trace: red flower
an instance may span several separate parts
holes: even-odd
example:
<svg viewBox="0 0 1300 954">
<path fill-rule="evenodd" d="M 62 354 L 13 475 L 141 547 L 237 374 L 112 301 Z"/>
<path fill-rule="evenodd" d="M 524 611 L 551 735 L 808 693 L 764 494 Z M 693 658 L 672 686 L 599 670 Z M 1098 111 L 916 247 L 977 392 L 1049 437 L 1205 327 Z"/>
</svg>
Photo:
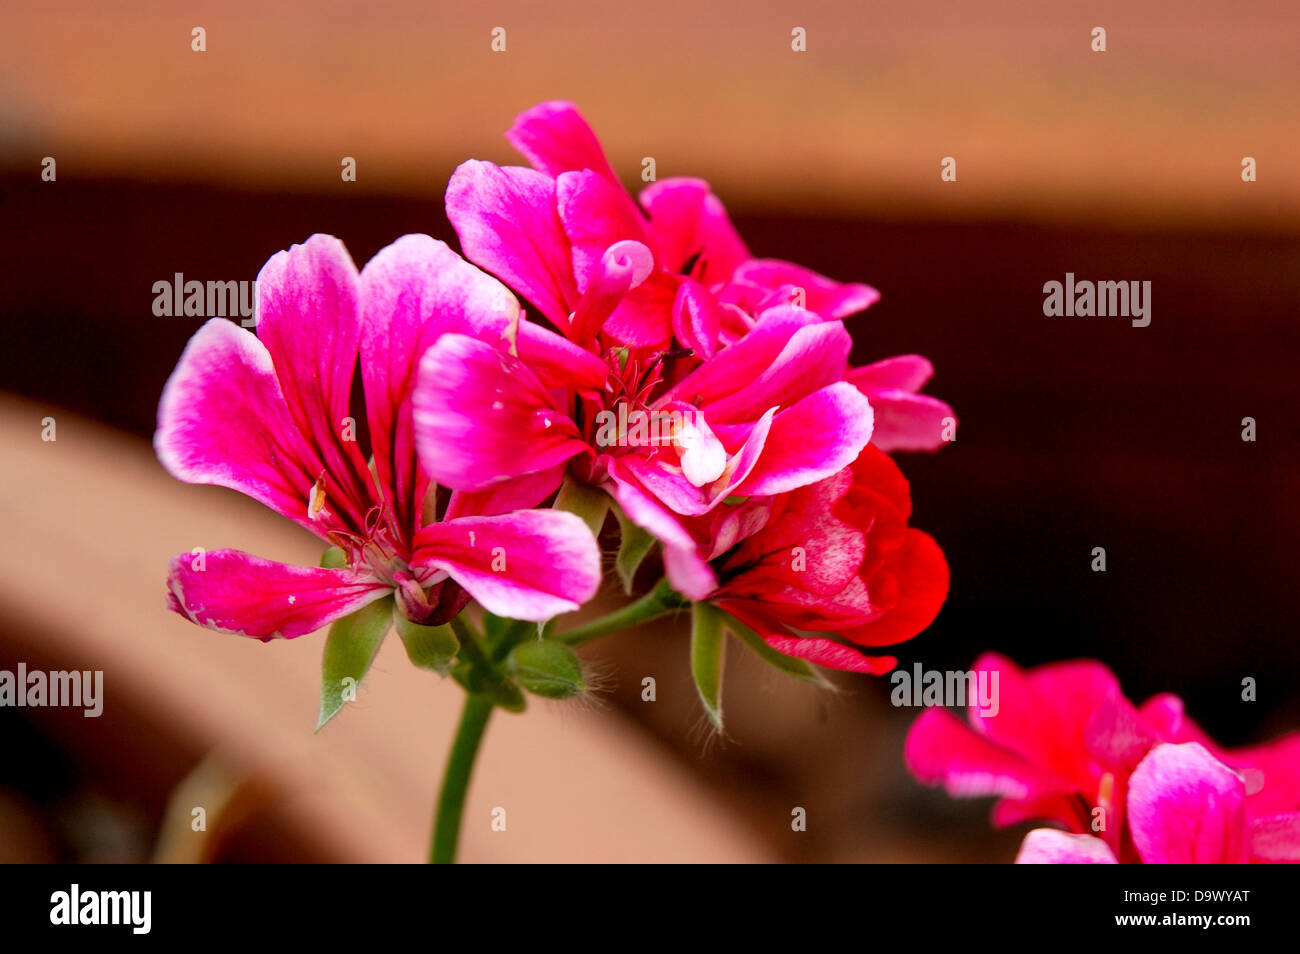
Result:
<svg viewBox="0 0 1300 954">
<path fill-rule="evenodd" d="M 813 485 L 774 497 L 750 500 L 727 508 L 710 524 L 714 565 L 721 584 L 709 600 L 755 631 L 777 651 L 831 668 L 882 674 L 898 663 L 893 656 L 867 656 L 862 648 L 895 645 L 913 637 L 933 622 L 947 594 L 950 574 L 943 554 L 930 535 L 906 525 L 911 512 L 910 488 L 897 466 L 885 453 L 869 445 L 850 467 Z"/>
</svg>

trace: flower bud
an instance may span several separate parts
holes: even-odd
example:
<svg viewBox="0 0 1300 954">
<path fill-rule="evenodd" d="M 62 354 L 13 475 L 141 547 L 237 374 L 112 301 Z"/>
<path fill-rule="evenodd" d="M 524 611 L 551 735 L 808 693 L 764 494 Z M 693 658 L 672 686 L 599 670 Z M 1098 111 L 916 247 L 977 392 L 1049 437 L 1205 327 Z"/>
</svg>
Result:
<svg viewBox="0 0 1300 954">
<path fill-rule="evenodd" d="M 530 640 L 515 647 L 506 659 L 507 670 L 524 689 L 537 695 L 553 699 L 565 699 L 582 693 L 585 687 L 580 661 L 572 649 L 563 643 L 555 640 Z"/>
</svg>

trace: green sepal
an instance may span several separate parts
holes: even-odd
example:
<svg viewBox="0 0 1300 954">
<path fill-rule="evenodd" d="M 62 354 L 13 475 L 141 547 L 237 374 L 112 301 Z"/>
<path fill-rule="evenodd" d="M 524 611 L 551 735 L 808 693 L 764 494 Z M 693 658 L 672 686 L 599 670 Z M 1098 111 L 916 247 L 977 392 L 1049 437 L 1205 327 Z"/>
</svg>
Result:
<svg viewBox="0 0 1300 954">
<path fill-rule="evenodd" d="M 553 505 L 553 509 L 570 512 L 580 517 L 587 525 L 594 536 L 599 536 L 609 507 L 609 498 L 607 494 L 588 485 L 577 482 L 571 479 L 566 479 L 559 492 Z"/>
<path fill-rule="evenodd" d="M 485 611 L 483 615 L 483 626 L 487 652 L 492 661 L 500 663 L 514 646 L 540 632 L 541 624 L 499 617 Z"/>
<path fill-rule="evenodd" d="M 770 646 L 753 630 L 730 615 L 724 615 L 723 626 L 766 663 L 793 677 L 825 689 L 834 688 L 816 667 L 804 660 L 784 655 Z"/>
<path fill-rule="evenodd" d="M 392 623 L 394 602 L 392 596 L 386 596 L 333 623 L 326 641 L 322 665 L 321 700 L 316 730 L 318 731 L 350 701 L 356 697 L 356 691 L 371 665 Z"/>
<path fill-rule="evenodd" d="M 482 615 L 483 623 L 483 634 L 489 647 L 498 644 L 505 638 L 515 621 L 499 617 L 485 610 Z"/>
<path fill-rule="evenodd" d="M 721 613 L 710 604 L 702 602 L 692 604 L 691 668 L 698 692 L 710 720 L 716 728 L 722 728 L 721 689 L 723 660 L 725 647 Z"/>
<path fill-rule="evenodd" d="M 326 549 L 322 555 L 320 562 L 321 568 L 338 569 L 346 568 L 348 564 L 347 558 L 345 552 L 339 547 L 333 546 Z"/>
<path fill-rule="evenodd" d="M 456 659 L 460 649 L 460 642 L 447 624 L 431 626 L 421 625 L 409 621 L 399 610 L 393 613 L 395 625 L 405 647 L 409 660 L 417 667 L 434 671 L 445 676 Z"/>
<path fill-rule="evenodd" d="M 506 658 L 506 670 L 522 688 L 536 695 L 552 699 L 565 699 L 582 693 L 585 687 L 581 665 L 576 653 L 566 645 L 554 640 L 530 640 L 515 646 Z"/>
<path fill-rule="evenodd" d="M 616 569 L 621 580 L 626 595 L 631 595 L 635 575 L 642 561 L 654 544 L 655 538 L 628 518 L 621 508 L 615 506 L 614 511 L 621 527 L 621 540 L 616 559 Z"/>
<path fill-rule="evenodd" d="M 513 712 L 523 712 L 527 705 L 521 691 L 506 675 L 498 663 L 494 662 L 486 652 L 481 637 L 461 614 L 448 621 L 461 644 L 460 662 L 452 668 L 450 675 L 471 694 L 481 695 L 497 706 Z"/>
</svg>

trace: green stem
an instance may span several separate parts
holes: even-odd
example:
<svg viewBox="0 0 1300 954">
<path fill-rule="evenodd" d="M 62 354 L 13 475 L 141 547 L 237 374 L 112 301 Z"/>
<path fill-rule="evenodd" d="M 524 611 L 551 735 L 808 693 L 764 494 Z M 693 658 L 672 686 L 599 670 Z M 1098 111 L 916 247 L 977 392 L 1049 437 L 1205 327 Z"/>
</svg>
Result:
<svg viewBox="0 0 1300 954">
<path fill-rule="evenodd" d="M 560 634 L 555 638 L 571 646 L 579 645 L 620 630 L 632 627 L 667 614 L 686 605 L 686 601 L 668 585 L 667 580 L 662 580 L 655 588 L 640 599 L 606 615 Z"/>
<path fill-rule="evenodd" d="M 494 704 L 482 695 L 467 694 L 457 731 L 444 773 L 435 819 L 430 861 L 435 864 L 450 864 L 455 862 L 465 800 L 474 763 Z"/>
<path fill-rule="evenodd" d="M 458 615 L 450 620 L 450 626 L 460 642 L 460 652 L 468 661 L 478 664 L 487 664 L 488 657 L 480 637 L 476 630 L 466 622 Z"/>
</svg>

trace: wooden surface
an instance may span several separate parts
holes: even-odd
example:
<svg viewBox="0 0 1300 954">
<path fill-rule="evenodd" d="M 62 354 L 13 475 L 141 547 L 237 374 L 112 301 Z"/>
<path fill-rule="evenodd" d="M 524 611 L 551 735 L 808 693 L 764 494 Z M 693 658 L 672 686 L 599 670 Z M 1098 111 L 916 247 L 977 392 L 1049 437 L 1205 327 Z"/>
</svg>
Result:
<svg viewBox="0 0 1300 954">
<path fill-rule="evenodd" d="M 50 710 L 26 710 L 31 718 L 51 724 L 71 752 L 109 776 L 135 772 L 177 778 L 212 749 L 275 790 L 268 809 L 292 829 L 280 835 L 317 858 L 358 861 L 419 861 L 425 852 L 434 789 L 463 694 L 457 686 L 410 666 L 396 637 L 387 641 L 356 701 L 319 735 L 313 735 L 323 634 L 265 644 L 201 630 L 164 609 L 164 583 L 167 558 L 195 547 L 235 546 L 291 562 L 313 564 L 321 547 L 293 525 L 227 490 L 180 485 L 161 470 L 144 442 L 112 433 L 70 414 L 57 413 L 57 442 L 41 442 L 41 407 L 6 398 L 0 405 L 0 440 L 6 448 L 0 507 L 7 537 L 0 555 L 0 638 L 5 656 L 50 668 L 103 669 L 106 714 L 97 720 Z M 658 747 L 614 712 L 534 703 L 524 716 L 495 715 L 466 811 L 462 857 L 469 861 L 761 861 L 766 856 L 734 817 Z M 490 832 L 490 812 L 505 807 L 507 832 Z M 136 728 L 125 731 L 127 709 Z"/>
<path fill-rule="evenodd" d="M 1114 219 L 1295 228 L 1300 219 L 1300 114 L 1293 101 L 1300 84 L 1300 6 L 1288 0 L 1141 0 L 1137 2 L 913 0 L 905 4 L 868 4 L 853 0 L 606 3 L 576 0 L 502 0 L 487 7 L 430 2 L 351 3 L 344 0 L 231 0 L 218 4 L 11 0 L 0 15 L 1 166 L 38 173 L 41 156 L 56 156 L 61 178 L 101 175 L 214 182 L 262 189 L 384 191 L 440 197 L 451 167 L 468 157 L 518 161 L 500 136 L 517 112 L 544 98 L 575 99 L 594 122 L 624 179 L 636 179 L 644 156 L 655 156 L 659 174 L 709 177 L 732 205 L 862 214 L 994 215 L 1108 223 Z M 958 183 L 940 183 L 939 162 L 946 155 L 958 159 Z M 357 182 L 341 183 L 341 157 L 357 158 Z M 1241 182 L 1241 158 L 1258 159 L 1258 182 Z M 505 27 L 507 51 L 492 53 L 490 30 Z M 207 52 L 190 50 L 194 26 L 207 30 Z M 1107 52 L 1092 52 L 1092 29 L 1107 29 Z M 806 29 L 807 52 L 791 51 L 791 30 Z"/>
</svg>

